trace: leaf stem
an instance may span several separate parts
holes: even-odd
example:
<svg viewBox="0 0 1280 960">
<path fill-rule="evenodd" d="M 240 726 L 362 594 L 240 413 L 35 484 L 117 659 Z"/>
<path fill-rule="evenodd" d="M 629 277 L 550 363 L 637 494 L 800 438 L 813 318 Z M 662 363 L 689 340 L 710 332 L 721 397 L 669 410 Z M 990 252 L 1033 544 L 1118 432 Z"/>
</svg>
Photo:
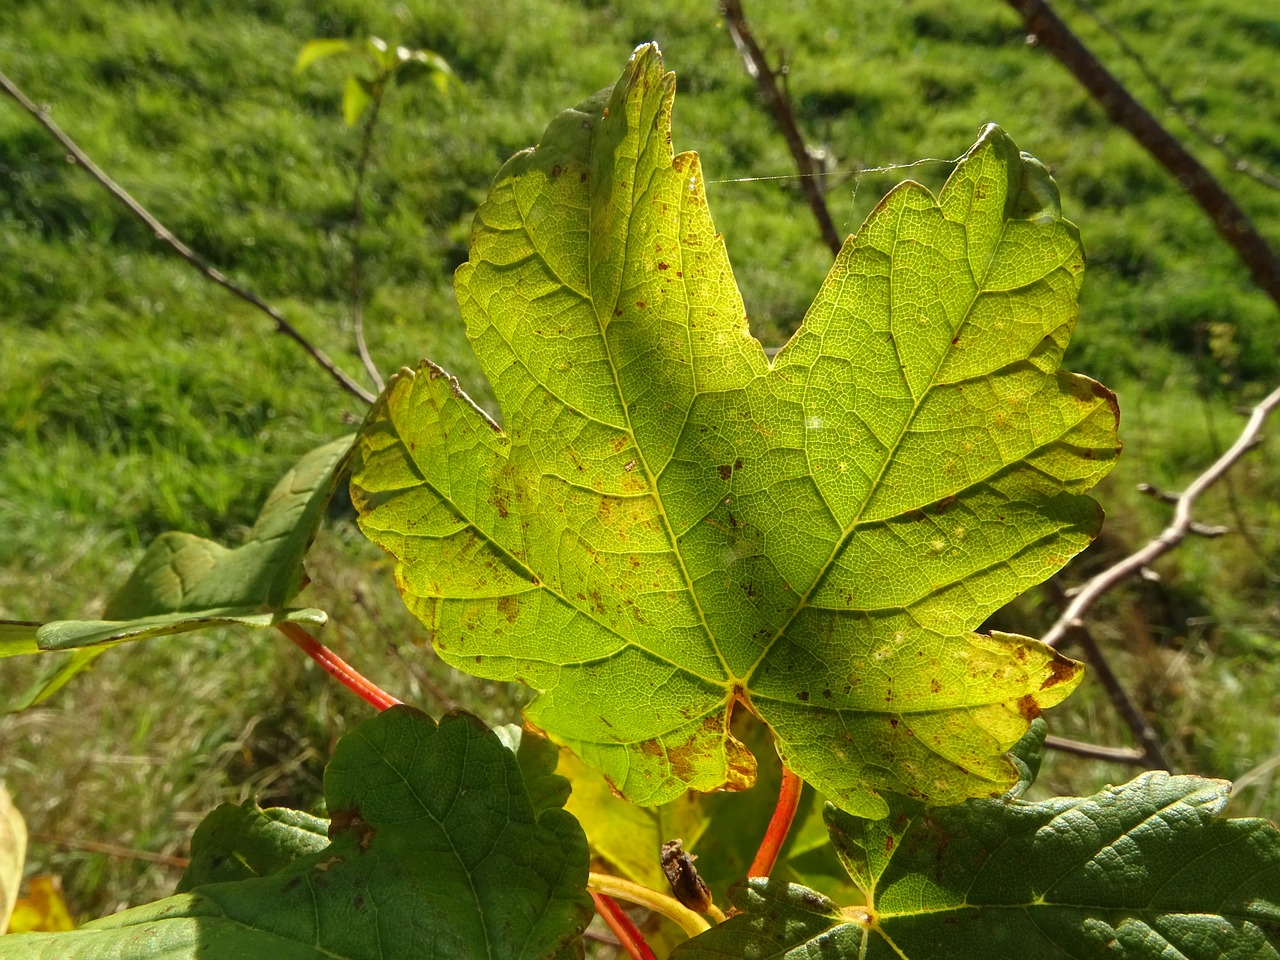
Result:
<svg viewBox="0 0 1280 960">
<path fill-rule="evenodd" d="M 785 841 L 797 810 L 803 784 L 802 780 L 784 764 L 782 770 L 783 775 L 778 801 L 764 837 L 748 872 L 748 877 L 769 877 Z"/>
<path fill-rule="evenodd" d="M 710 925 L 706 919 L 694 911 L 686 907 L 674 898 L 628 880 L 610 875 L 591 872 L 588 879 L 588 891 L 611 898 L 618 898 L 647 908 L 664 916 L 679 926 L 690 938 L 707 930 Z"/>
<path fill-rule="evenodd" d="M 281 632 L 341 683 L 376 709 L 382 711 L 401 702 L 369 680 L 312 636 L 299 625 L 291 622 L 283 622 L 276 625 Z"/>
<path fill-rule="evenodd" d="M 597 911 L 619 941 L 620 945 L 633 960 L 656 960 L 655 956 L 639 930 L 617 903 L 609 896 L 589 889 Z"/>
</svg>

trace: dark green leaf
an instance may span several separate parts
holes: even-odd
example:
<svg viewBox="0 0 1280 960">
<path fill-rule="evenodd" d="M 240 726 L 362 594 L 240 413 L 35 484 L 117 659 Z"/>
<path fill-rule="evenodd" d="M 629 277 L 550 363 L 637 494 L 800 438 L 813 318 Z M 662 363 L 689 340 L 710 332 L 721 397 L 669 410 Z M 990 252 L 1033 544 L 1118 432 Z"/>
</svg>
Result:
<svg viewBox="0 0 1280 960">
<path fill-rule="evenodd" d="M 411 707 L 394 707 L 352 730 L 339 743 L 325 777 L 332 841 L 322 850 L 278 866 L 298 837 L 268 850 L 262 862 L 269 876 L 197 886 L 186 893 L 94 922 L 70 933 L 0 937 L 2 960 L 97 960 L 108 957 L 136 960 L 333 960 L 417 960 L 423 956 L 459 960 L 547 960 L 580 956 L 580 936 L 593 911 L 585 888 L 589 860 L 585 838 L 573 817 L 557 807 L 534 811 L 514 754 L 474 717 L 456 713 L 437 723 Z M 246 838 L 232 826 L 231 852 Z"/>
<path fill-rule="evenodd" d="M 315 853 L 328 845 L 328 821 L 299 811 L 282 808 L 261 809 L 251 799 L 242 805 L 222 804 L 202 821 L 192 838 L 190 863 L 177 887 L 177 892 L 182 893 L 204 884 L 262 877 L 278 872 L 300 857 Z"/>
<path fill-rule="evenodd" d="M 977 800 L 946 808 L 928 808 L 897 798 L 887 819 L 864 821 L 827 807 L 831 837 L 868 905 L 840 908 L 806 889 L 753 879 L 736 901 L 747 912 L 700 936 L 672 954 L 681 960 L 730 957 L 821 957 L 833 960 L 938 960 L 944 958 L 1023 960 L 1028 957 L 1231 958 L 1280 958 L 1280 832 L 1267 820 L 1218 820 L 1230 790 L 1220 781 L 1154 772 L 1087 798 L 1058 798 L 1033 804 L 1015 799 Z"/>
</svg>

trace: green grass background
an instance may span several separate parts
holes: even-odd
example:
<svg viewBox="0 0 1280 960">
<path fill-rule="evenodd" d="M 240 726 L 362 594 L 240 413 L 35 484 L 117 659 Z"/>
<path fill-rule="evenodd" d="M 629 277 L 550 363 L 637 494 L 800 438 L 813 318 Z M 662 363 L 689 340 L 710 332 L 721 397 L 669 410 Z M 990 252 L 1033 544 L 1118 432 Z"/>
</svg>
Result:
<svg viewBox="0 0 1280 960">
<path fill-rule="evenodd" d="M 359 371 L 349 324 L 351 189 L 360 136 L 341 125 L 340 88 L 350 62 L 326 61 L 296 78 L 291 65 L 306 39 L 376 35 L 443 54 L 464 83 L 447 99 L 425 86 L 393 91 L 374 147 L 365 242 L 369 346 L 384 372 L 428 356 L 455 372 L 482 403 L 489 402 L 452 296 L 451 271 L 466 258 L 470 219 L 503 159 L 535 141 L 552 115 L 615 80 L 635 44 L 656 38 L 679 78 L 673 143 L 700 152 L 717 226 L 725 235 L 756 335 L 778 346 L 798 324 L 830 261 L 795 184 L 786 148 L 760 103 L 712 3 L 483 0 L 376 5 L 358 0 L 10 0 L 0 7 L 0 68 L 52 114 L 108 172 L 205 257 L 267 299 L 349 371 Z M 350 428 L 363 412 L 262 316 L 192 273 L 80 170 L 30 117 L 0 101 L 0 617 L 36 620 L 94 616 L 154 535 L 174 528 L 237 543 L 276 478 L 305 451 Z M 857 169 L 963 154 L 982 123 L 995 119 L 1053 170 L 1090 254 L 1080 328 L 1065 365 L 1107 382 L 1120 394 L 1125 457 L 1099 495 L 1109 513 L 1105 534 L 1067 579 L 1137 547 L 1166 521 L 1169 509 L 1131 492 L 1140 479 L 1176 491 L 1233 439 L 1245 407 L 1280 379 L 1280 319 L 1197 207 L 1025 33 L 1014 13 L 999 3 L 819 1 L 747 6 L 755 30 L 774 58 L 785 54 L 788 86 L 806 135 L 835 159 L 828 200 L 839 229 L 852 232 L 888 188 L 908 175 L 936 187 L 950 169 L 944 162 L 878 175 Z M 79 838 L 180 855 L 194 823 L 218 800 L 246 797 L 313 808 L 332 741 L 368 711 L 277 637 L 248 631 L 212 631 L 115 649 L 47 707 L 0 721 L 0 771 L 37 834 L 28 868 L 63 875 L 75 913 L 86 918 L 168 892 L 172 869 L 58 845 Z M 1280 754 L 1280 464 L 1274 438 L 1204 501 L 1203 519 L 1232 525 L 1231 536 L 1188 544 L 1155 572 L 1106 599 L 1096 629 L 1182 770 L 1239 778 Z M 1280 14 L 1230 0 L 1114 0 L 1098 5 L 1203 123 L 1264 169 L 1280 172 Z M 394 594 L 387 563 L 336 506 L 309 563 L 314 583 L 303 599 L 334 614 L 325 640 L 390 689 L 436 713 L 455 701 L 498 721 L 515 718 L 523 692 L 466 678 L 439 663 Z M 1280 245 L 1280 194 L 1233 172 L 1217 152 L 1195 146 L 1273 244 Z M 1054 718 L 1055 732 L 1116 744 L 1128 739 L 1089 682 Z M 1106 33 L 1067 0 L 1060 10 L 1116 72 L 1182 136 L 1187 133 Z M 1042 789 L 1077 793 L 1130 776 L 1130 769 L 1052 757 Z M 1053 616 L 1044 594 L 1034 593 L 1001 615 L 1001 626 L 1035 635 Z M 1280 788 L 1260 772 L 1238 798 L 1239 812 L 1280 815 Z M 0 692 L 20 690 L 39 665 L 2 662 Z"/>
</svg>

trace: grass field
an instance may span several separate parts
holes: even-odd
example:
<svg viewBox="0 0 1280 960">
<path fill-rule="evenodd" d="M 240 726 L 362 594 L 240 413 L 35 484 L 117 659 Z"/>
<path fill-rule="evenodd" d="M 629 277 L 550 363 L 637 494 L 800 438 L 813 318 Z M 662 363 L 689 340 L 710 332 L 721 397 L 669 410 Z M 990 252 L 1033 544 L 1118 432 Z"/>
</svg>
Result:
<svg viewBox="0 0 1280 960">
<path fill-rule="evenodd" d="M 269 300 L 349 371 L 359 371 L 350 329 L 351 183 L 360 137 L 340 122 L 341 61 L 326 61 L 296 78 L 291 64 L 311 37 L 376 35 L 441 52 L 463 82 L 447 99 L 426 86 L 394 91 L 375 144 L 364 246 L 369 344 L 384 373 L 426 355 L 458 374 L 476 399 L 488 400 L 452 297 L 451 272 L 466 256 L 471 216 L 503 159 L 536 140 L 552 115 L 615 79 L 634 44 L 656 38 L 679 79 L 674 146 L 700 151 L 716 226 L 724 233 L 757 335 L 776 346 L 797 326 L 830 261 L 795 186 L 785 145 L 759 103 L 712 3 L 479 0 L 464 5 L 415 0 L 383 8 L 355 1 L 10 0 L 0 8 L 0 69 L 42 104 L 114 177 L 200 253 Z M 341 392 L 263 317 L 192 274 L 81 172 L 33 121 L 6 100 L 0 106 L 0 619 L 93 617 L 154 535 L 175 528 L 236 543 L 278 476 L 306 450 L 349 429 L 363 405 Z M 872 175 L 859 169 L 962 154 L 983 122 L 995 120 L 1056 173 L 1067 216 L 1079 224 L 1090 256 L 1079 332 L 1064 364 L 1118 388 L 1126 455 L 1099 495 L 1110 516 L 1103 539 L 1078 569 L 1118 556 L 1158 530 L 1169 509 L 1131 491 L 1139 480 L 1175 491 L 1231 441 L 1245 406 L 1280 379 L 1280 319 L 1191 200 L 1038 48 L 1004 4 L 819 2 L 747 6 L 760 39 L 791 66 L 787 81 L 806 134 L 835 159 L 828 200 L 840 230 L 853 231 L 889 186 L 909 175 L 936 187 L 948 163 Z M 367 711 L 279 639 L 246 631 L 213 631 L 115 649 L 47 707 L 0 721 L 0 771 L 36 832 L 29 868 L 63 875 L 76 914 L 89 917 L 168 891 L 172 869 L 57 845 L 77 838 L 180 854 L 195 821 L 221 798 L 314 806 L 332 741 Z M 1109 598 L 1097 629 L 1183 770 L 1238 778 L 1280 751 L 1280 463 L 1273 439 L 1204 502 L 1204 520 L 1232 525 L 1231 536 L 1192 544 L 1158 569 L 1162 580 L 1135 584 Z M 1280 172 L 1280 16 L 1250 13 L 1232 0 L 1116 0 L 1098 5 L 1206 126 L 1271 173 Z M 311 557 L 308 601 L 334 615 L 326 640 L 393 691 L 434 711 L 454 701 L 494 719 L 514 719 L 524 693 L 463 678 L 437 661 L 392 589 L 387 563 L 336 507 Z M 1233 172 L 1217 152 L 1197 147 L 1272 243 L 1280 245 L 1280 194 Z M 1088 683 L 1056 718 L 1055 732 L 1121 744 L 1127 738 Z M 1152 88 L 1096 24 L 1065 0 L 1061 11 L 1141 98 L 1158 107 Z M 1055 757 L 1045 768 L 1046 787 L 1076 793 L 1130 771 Z M 1239 797 L 1240 809 L 1280 817 L 1280 789 L 1261 773 Z M 1035 594 L 1002 614 L 1002 625 L 1035 634 L 1047 621 L 1046 601 Z M 21 690 L 38 665 L 0 662 L 0 692 Z"/>
</svg>

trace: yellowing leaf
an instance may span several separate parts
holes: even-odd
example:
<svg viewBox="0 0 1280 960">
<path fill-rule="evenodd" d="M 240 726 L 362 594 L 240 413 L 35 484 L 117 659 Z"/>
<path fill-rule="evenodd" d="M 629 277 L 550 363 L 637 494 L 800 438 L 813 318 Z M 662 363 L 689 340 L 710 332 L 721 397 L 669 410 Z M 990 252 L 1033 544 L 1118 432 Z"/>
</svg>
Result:
<svg viewBox="0 0 1280 960">
<path fill-rule="evenodd" d="M 14 805 L 4 785 L 0 781 L 0 933 L 5 931 L 17 900 L 24 866 L 27 838 L 27 831 L 24 819 Z"/>
<path fill-rule="evenodd" d="M 473 406 L 455 381 L 431 363 L 396 376 L 370 415 L 359 441 L 352 491 L 365 533 L 394 554 L 404 600 L 431 629 L 442 658 L 477 675 L 522 681 L 540 691 L 526 718 L 572 749 L 635 803 L 660 804 L 687 790 L 743 789 L 754 781 L 755 759 L 729 730 L 735 704 L 768 723 L 783 761 L 848 812 L 883 817 L 885 789 L 941 804 L 1004 791 L 1017 777 L 1004 754 L 1042 709 L 1060 701 L 1079 680 L 1079 666 L 1029 638 L 971 633 L 994 610 L 1059 568 L 1097 532 L 1101 511 L 1081 493 L 1109 470 L 1117 451 L 1115 398 L 1095 382 L 1056 370 L 1074 323 L 1083 256 L 1075 229 L 1060 218 L 1052 180 L 997 127 L 988 127 L 937 197 L 912 182 L 893 191 L 846 244 L 798 333 L 771 364 L 750 333 L 723 245 L 710 220 L 697 156 L 669 148 L 674 81 L 652 45 L 638 50 L 618 84 L 553 120 L 539 146 L 508 161 L 476 217 L 470 259 L 455 276 L 470 339 L 503 408 L 504 430 Z"/>
<path fill-rule="evenodd" d="M 8 933 L 12 934 L 41 932 L 54 933 L 73 930 L 74 926 L 62 892 L 60 878 L 50 875 L 36 875 L 29 879 L 27 896 L 18 900 L 9 924 Z"/>
</svg>

